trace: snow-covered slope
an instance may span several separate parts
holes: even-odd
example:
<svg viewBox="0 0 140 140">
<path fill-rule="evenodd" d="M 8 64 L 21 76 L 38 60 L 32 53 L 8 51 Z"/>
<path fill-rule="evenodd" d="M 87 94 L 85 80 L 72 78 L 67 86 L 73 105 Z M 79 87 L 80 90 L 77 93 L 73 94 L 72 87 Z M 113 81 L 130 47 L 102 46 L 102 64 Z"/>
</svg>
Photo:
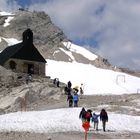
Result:
<svg viewBox="0 0 140 140">
<path fill-rule="evenodd" d="M 10 25 L 10 21 L 15 17 L 9 16 L 5 21 L 4 25 L 2 26 L 6 27 Z"/>
<path fill-rule="evenodd" d="M 0 116 L 0 131 L 24 131 L 44 133 L 47 132 L 53 133 L 58 132 L 66 132 L 71 131 L 84 132 L 81 121 L 79 118 L 79 113 L 81 109 L 81 108 L 65 108 L 60 109 L 57 109 L 45 111 L 24 112 L 20 112 L 7 114 L 3 115 Z M 109 123 L 108 121 L 106 130 L 110 132 L 120 133 L 127 132 L 134 132 L 139 133 L 140 129 L 140 117 L 138 116 L 132 116 L 128 115 L 116 114 L 109 112 Z M 102 130 L 102 124 L 103 123 L 99 122 L 99 130 Z M 89 129 L 93 129 L 93 124 L 91 124 L 91 128 Z M 104 131 L 100 131 L 101 134 Z"/>
<path fill-rule="evenodd" d="M 69 55 L 66 51 L 66 54 L 70 56 L 73 61 L 71 62 L 54 61 L 54 60 L 47 59 L 46 71 L 46 75 L 49 76 L 51 76 L 51 78 L 59 78 L 61 82 L 67 83 L 70 80 L 72 82 L 73 86 L 79 86 L 80 88 L 81 82 L 84 86 L 84 92 L 86 95 L 99 94 L 117 94 L 132 93 L 136 93 L 139 91 L 140 87 L 140 78 L 132 76 L 129 75 L 124 73 L 118 72 L 116 72 L 112 70 L 107 70 L 98 68 L 90 64 L 77 63 L 75 60 L 73 55 L 69 51 Z M 72 44 L 69 47 L 68 43 L 64 43 L 67 48 L 69 48 L 70 51 L 74 51 L 83 55 L 87 58 L 92 60 L 97 58 L 98 57 L 87 50 L 79 46 Z"/>
</svg>

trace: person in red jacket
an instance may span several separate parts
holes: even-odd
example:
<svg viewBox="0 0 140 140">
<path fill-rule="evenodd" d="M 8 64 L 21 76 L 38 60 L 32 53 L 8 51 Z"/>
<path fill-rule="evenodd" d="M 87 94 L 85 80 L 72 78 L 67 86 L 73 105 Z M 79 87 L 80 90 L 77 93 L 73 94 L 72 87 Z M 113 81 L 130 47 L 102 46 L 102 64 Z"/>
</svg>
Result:
<svg viewBox="0 0 140 140">
<path fill-rule="evenodd" d="M 88 109 L 86 115 L 86 119 L 90 124 L 90 120 L 92 117 L 92 110 Z"/>
</svg>

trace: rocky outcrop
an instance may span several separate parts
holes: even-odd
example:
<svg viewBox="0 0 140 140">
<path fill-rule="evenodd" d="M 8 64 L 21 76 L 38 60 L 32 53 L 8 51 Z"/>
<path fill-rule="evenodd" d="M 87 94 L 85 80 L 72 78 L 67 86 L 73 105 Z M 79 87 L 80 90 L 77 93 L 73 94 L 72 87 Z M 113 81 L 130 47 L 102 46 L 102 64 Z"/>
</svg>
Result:
<svg viewBox="0 0 140 140">
<path fill-rule="evenodd" d="M 33 81 L 28 84 L 27 84 L 24 82 L 19 86 L 14 87 L 14 86 L 10 88 L 8 87 L 4 89 L 3 88 L 3 92 L 1 92 L 0 101 L 0 114 L 8 113 L 9 112 L 24 111 L 29 110 L 27 111 L 35 110 L 35 107 L 37 103 L 44 102 L 44 104 L 57 100 L 59 100 L 62 94 L 63 94 L 64 85 L 65 84 L 61 83 L 59 88 L 54 85 L 52 80 L 48 78 L 38 77 L 34 77 Z"/>
<path fill-rule="evenodd" d="M 17 78 L 17 74 L 13 72 L 10 70 L 8 70 L 4 68 L 1 66 L 0 67 L 0 88 L 4 87 L 8 87 L 11 86 L 16 82 Z"/>
</svg>

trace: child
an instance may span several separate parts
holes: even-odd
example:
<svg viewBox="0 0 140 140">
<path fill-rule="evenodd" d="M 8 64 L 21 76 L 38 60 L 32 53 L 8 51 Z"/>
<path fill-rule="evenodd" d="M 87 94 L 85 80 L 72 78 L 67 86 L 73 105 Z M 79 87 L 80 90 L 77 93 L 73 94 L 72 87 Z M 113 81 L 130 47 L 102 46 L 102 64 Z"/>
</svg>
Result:
<svg viewBox="0 0 140 140">
<path fill-rule="evenodd" d="M 93 112 L 92 118 L 92 122 L 94 122 L 94 130 L 95 128 L 97 132 L 98 130 L 98 121 L 99 123 L 98 118 L 100 115 L 98 115 L 94 113 Z"/>
<path fill-rule="evenodd" d="M 74 93 L 73 97 L 74 107 L 78 107 L 78 100 L 79 102 L 78 94 L 76 93 Z"/>
</svg>

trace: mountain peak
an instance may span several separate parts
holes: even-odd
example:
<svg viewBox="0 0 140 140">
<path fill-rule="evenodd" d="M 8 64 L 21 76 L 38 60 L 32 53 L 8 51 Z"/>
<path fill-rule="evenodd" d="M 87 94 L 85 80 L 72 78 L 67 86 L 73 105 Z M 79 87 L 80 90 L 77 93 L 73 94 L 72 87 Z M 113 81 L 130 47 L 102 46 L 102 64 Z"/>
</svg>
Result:
<svg viewBox="0 0 140 140">
<path fill-rule="evenodd" d="M 1 13 L 0 24 L 0 39 L 1 37 L 0 45 L 0 49 L 1 51 L 9 45 L 10 44 L 6 44 L 7 40 L 14 39 L 18 40 L 16 42 L 23 40 L 22 39 L 22 34 L 25 30 L 29 28 L 33 31 L 34 37 L 34 43 L 37 48 L 43 56 L 44 58 L 49 59 L 60 61 L 70 62 L 75 61 L 81 63 L 87 64 L 91 64 L 97 67 L 108 69 L 111 69 L 115 70 L 120 71 L 120 69 L 118 69 L 110 64 L 107 59 L 105 59 L 100 56 L 93 53 L 89 51 L 84 48 L 74 44 L 71 42 L 69 40 L 60 28 L 53 24 L 49 15 L 44 12 L 35 12 L 37 11 L 32 12 L 27 10 L 22 9 L 24 10 L 19 10 L 17 11 L 13 14 L 4 12 L 0 12 Z M 11 17 L 13 18 L 8 18 Z"/>
</svg>

